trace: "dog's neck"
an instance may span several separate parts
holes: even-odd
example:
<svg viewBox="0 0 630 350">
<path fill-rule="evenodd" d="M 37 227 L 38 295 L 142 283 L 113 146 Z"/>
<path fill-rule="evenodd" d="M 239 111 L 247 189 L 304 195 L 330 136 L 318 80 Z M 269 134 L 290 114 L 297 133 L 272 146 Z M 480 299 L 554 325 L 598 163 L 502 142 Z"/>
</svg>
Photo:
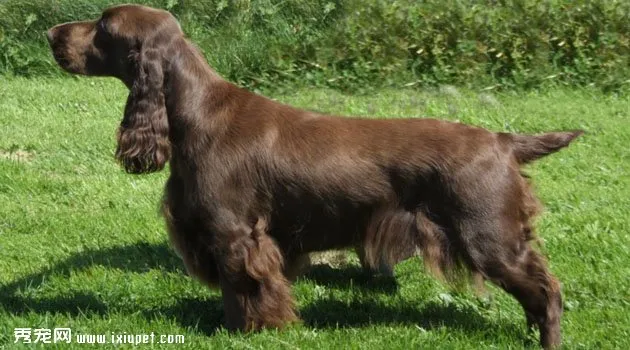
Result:
<svg viewBox="0 0 630 350">
<path fill-rule="evenodd" d="M 237 88 L 225 80 L 209 66 L 202 54 L 190 43 L 183 38 L 174 48 L 170 57 L 165 74 L 164 92 L 170 132 L 169 137 L 176 157 L 178 152 L 184 152 L 193 145 L 197 148 L 205 142 L 215 137 L 225 123 L 222 119 L 222 112 L 226 105 L 228 91 Z M 194 135 L 204 139 L 193 139 Z"/>
<path fill-rule="evenodd" d="M 205 96 L 212 94 L 216 87 L 226 83 L 216 72 L 211 69 L 200 52 L 190 43 L 186 40 L 182 38 L 171 50 L 166 58 L 166 81 L 164 82 L 166 102 L 166 106 L 169 112 L 169 119 L 174 118 L 186 118 L 187 111 L 193 111 L 196 117 L 200 108 L 196 103 L 202 103 Z"/>
</svg>

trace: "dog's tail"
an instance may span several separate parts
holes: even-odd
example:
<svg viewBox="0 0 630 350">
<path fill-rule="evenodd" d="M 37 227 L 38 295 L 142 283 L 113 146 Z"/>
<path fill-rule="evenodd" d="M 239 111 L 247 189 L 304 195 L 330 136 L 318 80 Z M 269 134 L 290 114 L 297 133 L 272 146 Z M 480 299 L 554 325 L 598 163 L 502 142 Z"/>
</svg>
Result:
<svg viewBox="0 0 630 350">
<path fill-rule="evenodd" d="M 567 146 L 576 138 L 584 133 L 583 129 L 563 132 L 553 132 L 536 135 L 515 134 L 501 133 L 500 136 L 507 140 L 511 145 L 514 154 L 519 164 L 525 164 L 555 152 Z"/>
</svg>

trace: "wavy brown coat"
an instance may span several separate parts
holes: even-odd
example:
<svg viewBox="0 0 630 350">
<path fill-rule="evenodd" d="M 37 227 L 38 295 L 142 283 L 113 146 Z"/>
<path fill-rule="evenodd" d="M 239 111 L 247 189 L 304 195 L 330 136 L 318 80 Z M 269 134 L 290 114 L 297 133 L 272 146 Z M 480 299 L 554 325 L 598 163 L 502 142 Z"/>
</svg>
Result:
<svg viewBox="0 0 630 350">
<path fill-rule="evenodd" d="M 529 326 L 538 326 L 544 348 L 560 345 L 561 296 L 559 283 L 550 273 L 542 256 L 531 247 L 533 217 L 539 207 L 519 166 L 568 145 L 580 132 L 557 132 L 533 136 L 491 132 L 477 127 L 430 119 L 374 119 L 334 117 L 293 108 L 247 91 L 222 79 L 209 67 L 198 50 L 186 40 L 177 21 L 168 12 L 139 6 L 128 5 L 106 9 L 99 20 L 61 24 L 49 30 L 48 36 L 56 61 L 69 73 L 118 77 L 130 90 L 118 136 L 117 158 L 129 173 L 146 173 L 162 169 L 170 158 L 170 177 L 166 186 L 163 209 L 172 242 L 190 273 L 205 283 L 221 287 L 227 328 L 253 330 L 265 327 L 280 327 L 297 319 L 289 282 L 294 269 L 308 252 L 360 246 L 366 263 L 374 268 L 382 264 L 391 265 L 415 252 L 423 256 L 425 265 L 437 275 L 447 274 L 457 263 L 500 286 L 522 303 Z"/>
</svg>

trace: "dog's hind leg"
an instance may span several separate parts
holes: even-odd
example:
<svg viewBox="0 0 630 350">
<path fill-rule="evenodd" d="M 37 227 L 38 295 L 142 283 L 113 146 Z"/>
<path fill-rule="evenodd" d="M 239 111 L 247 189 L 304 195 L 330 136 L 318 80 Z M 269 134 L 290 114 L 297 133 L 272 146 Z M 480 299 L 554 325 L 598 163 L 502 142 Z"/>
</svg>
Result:
<svg viewBox="0 0 630 350">
<path fill-rule="evenodd" d="M 539 253 L 532 249 L 531 245 L 520 232 L 508 232 L 517 228 L 511 228 L 504 224 L 506 221 L 499 217 L 495 220 L 490 220 L 486 218 L 471 220 L 463 224 L 463 229 L 467 230 L 463 237 L 468 262 L 472 265 L 471 268 L 478 271 L 486 278 L 501 287 L 516 298 L 524 309 L 529 327 L 537 325 L 540 331 L 540 344 L 545 348 L 553 348 L 559 346 L 561 341 L 560 320 L 562 313 L 562 303 L 559 283 L 553 275 L 549 272 L 544 259 Z M 524 237 L 518 239 L 514 237 Z"/>
<path fill-rule="evenodd" d="M 284 270 L 284 275 L 290 282 L 294 282 L 298 277 L 307 272 L 310 267 L 312 263 L 310 255 L 308 253 L 304 253 L 293 258 L 287 259 Z"/>
<path fill-rule="evenodd" d="M 387 264 L 382 257 L 378 259 L 380 264 L 375 268 L 371 266 L 366 257 L 365 247 L 363 245 L 359 245 L 355 247 L 355 251 L 358 257 L 364 272 L 372 275 L 379 273 L 383 275 L 383 276 L 392 277 L 394 276 L 394 270 L 393 272 L 394 267 Z"/>
</svg>

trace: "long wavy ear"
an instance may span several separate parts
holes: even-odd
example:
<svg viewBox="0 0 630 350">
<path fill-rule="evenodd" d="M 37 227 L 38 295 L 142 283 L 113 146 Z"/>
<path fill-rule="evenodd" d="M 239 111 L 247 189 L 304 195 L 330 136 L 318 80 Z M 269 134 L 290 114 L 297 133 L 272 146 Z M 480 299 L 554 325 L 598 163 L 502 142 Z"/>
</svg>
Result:
<svg viewBox="0 0 630 350">
<path fill-rule="evenodd" d="M 135 78 L 128 97 L 123 117 L 118 133 L 118 144 L 116 152 L 116 157 L 127 172 L 137 174 L 154 172 L 163 169 L 170 156 L 170 146 L 168 138 L 168 121 L 163 90 L 164 76 L 160 54 L 157 49 L 149 48 L 136 53 L 132 59 L 135 63 Z"/>
</svg>

